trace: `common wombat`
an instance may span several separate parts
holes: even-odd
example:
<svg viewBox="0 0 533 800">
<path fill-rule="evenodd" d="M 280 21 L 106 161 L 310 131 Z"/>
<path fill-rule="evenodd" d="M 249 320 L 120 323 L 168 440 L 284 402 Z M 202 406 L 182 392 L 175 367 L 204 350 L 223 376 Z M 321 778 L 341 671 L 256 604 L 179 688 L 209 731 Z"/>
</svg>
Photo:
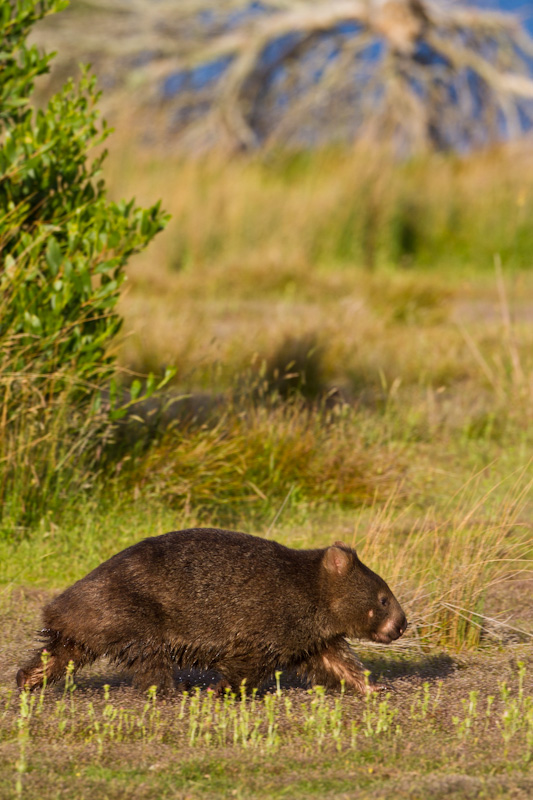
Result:
<svg viewBox="0 0 533 800">
<path fill-rule="evenodd" d="M 385 582 L 360 561 L 355 551 L 340 541 L 325 549 L 295 550 L 269 540 L 237 532 L 200 528 L 174 532 L 146 539 L 113 556 L 62 593 L 43 609 L 42 645 L 17 673 L 17 686 L 32 689 L 42 684 L 45 670 L 48 682 L 62 678 L 70 660 L 77 669 L 105 655 L 127 668 L 140 689 L 155 684 L 162 690 L 173 686 L 173 667 L 217 670 L 223 677 L 221 684 L 236 690 L 244 679 L 248 687 L 257 687 L 279 670 L 291 670 L 314 683 L 336 688 L 344 679 L 346 687 L 365 692 L 364 669 L 351 650 L 346 636 L 388 643 L 402 635 L 407 625 L 403 610 Z M 44 648 L 49 653 L 45 668 L 41 657 Z"/>
</svg>

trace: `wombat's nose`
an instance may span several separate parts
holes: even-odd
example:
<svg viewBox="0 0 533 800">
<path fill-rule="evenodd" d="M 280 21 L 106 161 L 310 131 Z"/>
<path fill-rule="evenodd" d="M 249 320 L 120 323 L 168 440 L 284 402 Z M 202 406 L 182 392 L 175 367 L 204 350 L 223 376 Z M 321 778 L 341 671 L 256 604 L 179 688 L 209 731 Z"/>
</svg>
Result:
<svg viewBox="0 0 533 800">
<path fill-rule="evenodd" d="M 384 627 L 383 632 L 387 635 L 393 640 L 398 638 L 403 635 L 407 626 L 407 622 L 406 618 L 404 614 L 402 616 L 394 620 L 390 620 L 388 624 Z"/>
<path fill-rule="evenodd" d="M 407 626 L 407 621 L 404 615 L 402 613 L 401 617 L 388 619 L 378 630 L 378 641 L 389 643 L 390 641 L 398 639 L 404 632 Z"/>
</svg>

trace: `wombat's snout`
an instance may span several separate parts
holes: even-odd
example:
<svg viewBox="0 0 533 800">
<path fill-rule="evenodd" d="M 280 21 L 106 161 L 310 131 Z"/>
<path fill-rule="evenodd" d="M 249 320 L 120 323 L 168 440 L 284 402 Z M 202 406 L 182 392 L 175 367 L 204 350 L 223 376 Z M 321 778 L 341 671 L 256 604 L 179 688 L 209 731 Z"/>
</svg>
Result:
<svg viewBox="0 0 533 800">
<path fill-rule="evenodd" d="M 378 630 L 375 639 L 382 643 L 387 644 L 394 640 L 398 639 L 405 631 L 407 626 L 407 621 L 404 613 L 402 612 L 400 616 L 396 618 L 386 620 Z"/>
</svg>

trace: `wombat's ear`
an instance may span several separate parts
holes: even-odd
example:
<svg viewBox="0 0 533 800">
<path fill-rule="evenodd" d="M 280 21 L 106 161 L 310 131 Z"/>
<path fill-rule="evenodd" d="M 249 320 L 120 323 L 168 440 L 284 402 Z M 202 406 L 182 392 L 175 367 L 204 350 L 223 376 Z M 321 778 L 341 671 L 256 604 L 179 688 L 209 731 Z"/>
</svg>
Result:
<svg viewBox="0 0 533 800">
<path fill-rule="evenodd" d="M 345 543 L 339 540 L 334 542 L 334 546 L 349 549 L 351 548 Z"/>
<path fill-rule="evenodd" d="M 323 560 L 324 566 L 329 573 L 343 576 L 347 574 L 352 564 L 352 557 L 351 553 L 340 547 L 345 548 L 347 546 L 340 542 L 336 542 L 335 544 L 326 549 Z"/>
</svg>

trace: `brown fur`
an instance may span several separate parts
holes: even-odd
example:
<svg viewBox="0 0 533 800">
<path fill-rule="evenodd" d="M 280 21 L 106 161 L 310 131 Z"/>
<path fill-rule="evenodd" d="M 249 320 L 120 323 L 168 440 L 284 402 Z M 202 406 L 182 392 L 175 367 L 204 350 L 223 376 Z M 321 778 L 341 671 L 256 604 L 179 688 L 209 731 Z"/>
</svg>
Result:
<svg viewBox="0 0 533 800">
<path fill-rule="evenodd" d="M 137 686 L 144 689 L 155 683 L 160 689 L 172 689 L 174 667 L 216 670 L 235 691 L 245 679 L 247 687 L 258 687 L 278 670 L 292 670 L 311 681 L 332 688 L 344 681 L 347 687 L 362 693 L 366 690 L 362 666 L 353 653 L 345 637 L 368 639 L 387 643 L 403 634 L 407 623 L 403 611 L 386 583 L 359 560 L 355 552 L 340 541 L 326 549 L 294 550 L 272 541 L 241 533 L 212 529 L 189 529 L 146 539 L 110 558 L 47 605 L 43 612 L 42 645 L 16 675 L 19 687 L 33 689 L 44 682 L 43 650 L 47 650 L 46 681 L 61 679 L 70 660 L 76 670 L 105 654 L 130 671 Z"/>
</svg>

